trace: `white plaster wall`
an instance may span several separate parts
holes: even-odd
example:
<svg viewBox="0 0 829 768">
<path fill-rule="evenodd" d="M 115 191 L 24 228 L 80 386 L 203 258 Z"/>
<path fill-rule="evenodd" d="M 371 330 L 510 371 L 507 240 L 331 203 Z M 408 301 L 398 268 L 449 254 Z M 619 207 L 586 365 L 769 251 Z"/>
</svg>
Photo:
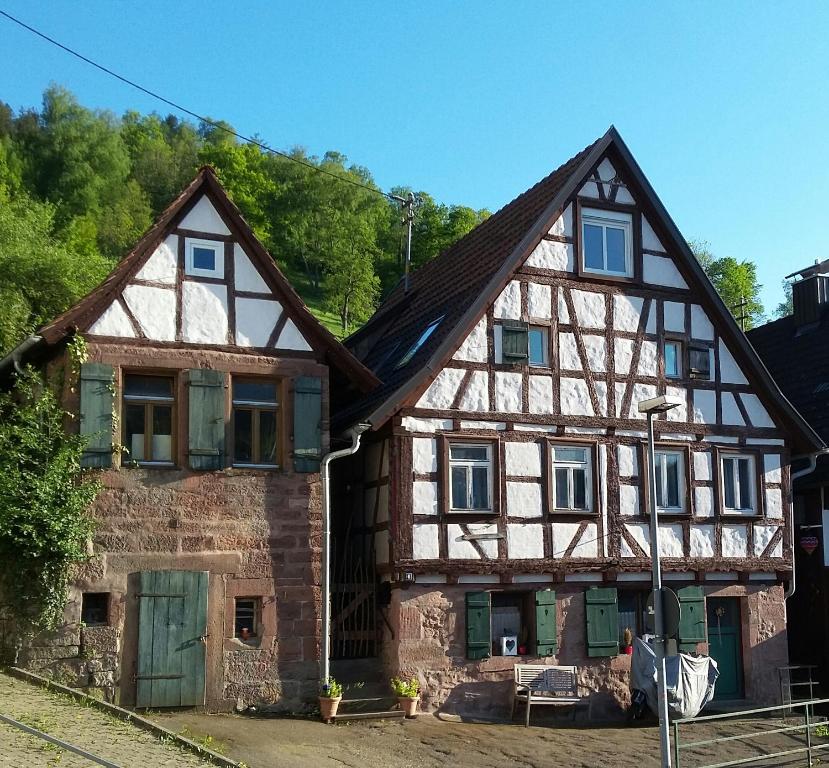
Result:
<svg viewBox="0 0 829 768">
<path fill-rule="evenodd" d="M 696 423 L 709 424 L 716 424 L 716 392 L 711 390 L 693 390 L 693 420 Z"/>
<path fill-rule="evenodd" d="M 656 386 L 651 384 L 635 383 L 633 386 L 633 390 L 630 407 L 630 411 L 626 418 L 635 419 L 644 419 L 647 417 L 638 411 L 638 403 L 643 400 L 650 399 L 656 397 L 657 391 Z M 617 388 L 616 403 L 617 412 L 621 412 L 622 399 L 619 395 L 619 391 Z M 622 394 L 626 385 L 617 385 L 617 387 L 621 386 Z"/>
<path fill-rule="evenodd" d="M 529 392 L 528 396 L 529 404 L 529 412 L 535 414 L 553 414 L 553 381 L 551 376 L 531 375 L 529 378 Z"/>
<path fill-rule="evenodd" d="M 597 184 L 593 181 L 589 181 L 580 188 L 578 195 L 582 197 L 586 197 L 596 199 L 599 197 Z"/>
<path fill-rule="evenodd" d="M 646 217 L 642 215 L 641 227 L 642 247 L 648 250 L 663 252 L 667 251 L 655 233 Z"/>
<path fill-rule="evenodd" d="M 488 353 L 487 343 L 486 326 L 487 320 L 485 315 L 478 322 L 453 356 L 453 359 L 474 362 L 486 362 Z"/>
<path fill-rule="evenodd" d="M 437 559 L 439 555 L 438 525 L 434 524 L 429 524 L 415 523 L 413 527 L 413 558 L 417 560 L 430 559 Z"/>
<path fill-rule="evenodd" d="M 433 438 L 423 438 L 417 437 L 412 439 L 412 452 L 413 472 L 423 474 L 437 471 L 437 441 Z"/>
<path fill-rule="evenodd" d="M 648 284 L 657 285 L 687 290 L 688 286 L 671 258 L 652 255 L 650 254 L 643 254 L 643 281 Z"/>
<path fill-rule="evenodd" d="M 553 556 L 557 558 L 562 558 L 567 548 L 578 531 L 580 524 L 576 522 L 553 522 L 551 525 Z M 597 541 L 597 528 L 595 524 L 589 524 L 580 537 L 570 557 L 577 558 L 596 558 L 598 554 Z"/>
<path fill-rule="evenodd" d="M 683 529 L 681 524 L 660 524 L 658 529 L 659 547 L 660 556 L 672 558 L 682 558 L 684 555 L 683 540 Z"/>
<path fill-rule="evenodd" d="M 665 301 L 663 304 L 664 327 L 666 331 L 671 332 L 685 333 L 685 303 Z"/>
<path fill-rule="evenodd" d="M 505 430 L 506 426 L 505 422 L 477 420 L 462 420 L 460 423 L 460 428 L 464 430 L 492 430 L 501 431 Z"/>
<path fill-rule="evenodd" d="M 756 524 L 754 527 L 754 556 L 760 557 L 767 546 L 778 529 L 778 526 L 764 525 Z M 782 542 L 781 540 L 772 550 L 770 554 L 771 557 L 782 557 L 783 553 Z"/>
<path fill-rule="evenodd" d="M 558 318 L 560 323 L 569 324 L 571 321 L 568 308 L 564 296 L 564 288 L 559 288 L 557 300 L 558 310 Z"/>
<path fill-rule="evenodd" d="M 245 291 L 263 293 L 272 293 L 259 272 L 242 248 L 238 243 L 234 243 L 234 270 L 235 278 L 234 283 L 236 291 Z"/>
<path fill-rule="evenodd" d="M 551 286 L 547 285 L 543 285 L 532 282 L 528 284 L 528 313 L 531 318 L 548 319 L 551 317 Z"/>
<path fill-rule="evenodd" d="M 448 540 L 448 554 L 450 558 L 461 559 L 470 559 L 481 560 L 480 556 L 471 542 L 460 540 L 464 533 L 459 524 L 449 524 L 447 532 Z M 470 523 L 468 527 L 470 534 L 497 534 L 497 524 L 474 524 Z M 492 559 L 497 558 L 497 540 L 482 540 L 476 542 L 487 556 Z"/>
<path fill-rule="evenodd" d="M 289 318 L 286 323 L 276 343 L 276 348 L 281 349 L 288 349 L 300 351 L 311 351 L 311 348 L 296 326 L 293 320 Z"/>
<path fill-rule="evenodd" d="M 174 285 L 176 281 L 177 269 L 178 236 L 170 235 L 160 244 L 136 275 L 136 279 L 159 282 L 166 284 Z"/>
<path fill-rule="evenodd" d="M 438 511 L 437 506 L 437 500 L 438 496 L 437 483 L 425 481 L 415 481 L 412 485 L 413 514 L 418 515 L 436 515 Z"/>
<path fill-rule="evenodd" d="M 522 409 L 523 387 L 523 378 L 521 373 L 501 372 L 495 372 L 495 396 L 496 410 L 501 412 L 514 413 L 520 413 Z"/>
<path fill-rule="evenodd" d="M 605 373 L 607 366 L 607 348 L 605 336 L 591 334 L 583 334 L 582 338 L 589 368 L 594 372 Z"/>
<path fill-rule="evenodd" d="M 184 217 L 179 226 L 182 229 L 187 229 L 216 234 L 229 235 L 230 231 L 206 196 L 202 196 L 188 214 Z"/>
<path fill-rule="evenodd" d="M 567 332 L 559 333 L 558 354 L 559 352 L 559 368 L 565 370 L 582 370 L 581 360 L 579 354 L 574 334 Z"/>
<path fill-rule="evenodd" d="M 694 490 L 694 515 L 702 517 L 713 517 L 714 513 L 714 496 L 713 489 L 708 487 L 696 487 Z"/>
<path fill-rule="evenodd" d="M 765 454 L 763 459 L 764 465 L 765 479 L 767 483 L 778 483 L 782 482 L 781 458 L 780 454 Z"/>
<path fill-rule="evenodd" d="M 694 558 L 710 558 L 715 556 L 715 530 L 714 526 L 704 525 L 692 525 L 690 533 L 690 556 Z"/>
<path fill-rule="evenodd" d="M 89 328 L 89 333 L 93 335 L 133 338 L 136 336 L 128 317 L 118 301 L 114 301 Z"/>
<path fill-rule="evenodd" d="M 722 412 L 722 423 L 730 425 L 744 426 L 745 422 L 739 409 L 733 393 L 729 392 L 721 392 Z"/>
<path fill-rule="evenodd" d="M 539 483 L 529 482 L 508 482 L 506 484 L 507 512 L 509 516 L 518 517 L 541 517 L 543 513 L 542 488 Z"/>
<path fill-rule="evenodd" d="M 636 447 L 631 445 L 623 444 L 619 444 L 617 448 L 619 475 L 623 477 L 633 477 L 638 476 L 638 459 Z"/>
<path fill-rule="evenodd" d="M 616 373 L 622 375 L 628 375 L 632 361 L 633 349 L 634 344 L 633 340 L 620 338 L 614 338 L 614 365 Z"/>
<path fill-rule="evenodd" d="M 561 215 L 553 224 L 547 234 L 568 237 L 572 237 L 573 233 L 573 227 L 572 204 L 568 204 Z"/>
<path fill-rule="evenodd" d="M 587 384 L 583 379 L 565 378 L 560 378 L 560 409 L 562 414 L 567 415 L 586 415 L 590 416 L 594 415 Z"/>
<path fill-rule="evenodd" d="M 666 386 L 666 393 L 667 395 L 681 399 L 681 404 L 667 412 L 667 421 L 684 422 L 688 422 L 687 407 L 687 393 L 685 388 L 680 387 Z"/>
<path fill-rule="evenodd" d="M 644 303 L 644 299 L 640 297 L 630 296 L 623 294 L 616 294 L 613 298 L 613 322 L 615 330 L 633 332 L 637 332 Z M 652 334 L 656 331 L 655 313 L 652 306 L 646 321 L 646 332 Z"/>
<path fill-rule="evenodd" d="M 576 289 L 571 291 L 571 295 L 579 326 L 585 328 L 594 328 L 601 329 L 605 328 L 605 298 L 603 294 L 579 290 Z"/>
<path fill-rule="evenodd" d="M 607 405 L 607 396 L 608 386 L 606 382 L 601 381 L 594 382 L 598 403 L 600 416 L 608 416 Z"/>
<path fill-rule="evenodd" d="M 520 285 L 518 281 L 512 280 L 504 289 L 494 304 L 494 317 L 500 319 L 521 319 Z"/>
<path fill-rule="evenodd" d="M 410 417 L 403 417 L 401 421 L 401 426 L 406 430 L 411 432 L 432 433 L 439 431 L 450 431 L 453 427 L 453 423 L 452 419 L 437 419 Z"/>
<path fill-rule="evenodd" d="M 389 486 L 387 485 L 379 486 L 377 500 L 377 515 L 376 519 L 378 523 L 389 521 Z"/>
<path fill-rule="evenodd" d="M 505 471 L 508 476 L 527 476 L 540 477 L 542 468 L 541 457 L 541 447 L 538 443 L 528 442 L 505 442 Z"/>
<path fill-rule="evenodd" d="M 711 453 L 707 451 L 694 451 L 693 455 L 694 479 L 704 481 L 710 481 L 712 478 L 712 460 Z"/>
<path fill-rule="evenodd" d="M 641 376 L 656 377 L 658 372 L 658 347 L 657 342 L 645 339 L 642 343 L 640 350 L 638 373 Z"/>
<path fill-rule="evenodd" d="M 783 518 L 783 504 L 782 491 L 779 489 L 767 489 L 765 493 L 765 508 L 766 516 L 770 518 Z"/>
<path fill-rule="evenodd" d="M 742 393 L 740 396 L 749 418 L 753 426 L 765 428 L 773 428 L 775 424 L 767 411 L 761 403 L 759 397 L 754 394 Z"/>
<path fill-rule="evenodd" d="M 135 285 L 127 285 L 123 292 L 123 298 L 147 338 L 162 341 L 174 341 L 176 337 L 176 295 L 174 289 L 169 289 Z M 224 313 L 224 327 L 225 335 L 219 343 L 227 343 L 226 303 L 218 308 L 221 323 L 221 313 Z M 188 308 L 185 291 L 184 315 L 186 318 Z M 192 340 L 184 336 L 185 341 Z"/>
<path fill-rule="evenodd" d="M 384 474 L 388 472 L 381 472 L 381 456 L 383 443 L 377 443 L 367 443 L 365 449 L 365 471 L 367 479 L 370 481 L 378 480 Z"/>
<path fill-rule="evenodd" d="M 245 347 L 266 347 L 270 336 L 282 312 L 281 303 L 274 301 L 238 298 L 236 302 L 236 344 Z"/>
<path fill-rule="evenodd" d="M 636 542 L 642 549 L 646 556 L 650 555 L 649 531 L 647 523 L 624 523 L 626 528 Z M 634 554 L 623 537 L 621 540 L 621 553 L 622 557 L 633 557 Z"/>
<path fill-rule="evenodd" d="M 417 402 L 416 406 L 421 408 L 438 409 L 447 409 L 451 406 L 465 373 L 464 369 L 448 368 L 443 368 Z"/>
<path fill-rule="evenodd" d="M 542 239 L 525 261 L 527 266 L 543 269 L 572 272 L 574 268 L 574 253 L 572 244 Z"/>
<path fill-rule="evenodd" d="M 747 529 L 745 525 L 726 524 L 722 526 L 722 557 L 732 557 L 743 558 L 747 557 Z"/>
<path fill-rule="evenodd" d="M 460 411 L 485 412 L 489 410 L 489 386 L 488 375 L 486 371 L 473 371 L 468 382 L 467 388 L 460 401 L 459 407 Z"/>
<path fill-rule="evenodd" d="M 747 384 L 748 381 L 729 350 L 720 338 L 719 345 L 720 371 L 720 380 L 725 383 L 743 384 Z"/>
<path fill-rule="evenodd" d="M 541 524 L 508 524 L 507 531 L 508 557 L 514 559 L 538 559 L 543 558 L 543 528 Z"/>
<path fill-rule="evenodd" d="M 632 516 L 639 513 L 639 494 L 637 486 L 627 485 L 619 485 L 619 492 L 620 514 L 624 516 Z"/>
<path fill-rule="evenodd" d="M 386 530 L 375 532 L 374 538 L 375 546 L 376 560 L 378 564 L 384 564 L 389 562 L 389 532 Z"/>
<path fill-rule="evenodd" d="M 713 340 L 714 336 L 714 328 L 703 309 L 700 305 L 691 304 L 691 324 L 692 338 L 703 340 Z"/>
</svg>

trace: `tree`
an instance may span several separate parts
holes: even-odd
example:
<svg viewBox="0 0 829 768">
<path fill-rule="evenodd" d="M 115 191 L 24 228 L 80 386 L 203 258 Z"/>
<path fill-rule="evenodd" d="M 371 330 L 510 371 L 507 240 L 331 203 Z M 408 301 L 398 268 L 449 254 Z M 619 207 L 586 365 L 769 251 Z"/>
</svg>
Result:
<svg viewBox="0 0 829 768">
<path fill-rule="evenodd" d="M 782 287 L 784 294 L 784 301 L 780 302 L 774 311 L 774 316 L 777 318 L 782 318 L 793 314 L 794 310 L 793 303 L 793 292 L 792 283 L 787 280 L 782 280 Z"/>
<path fill-rule="evenodd" d="M 710 250 L 710 244 L 705 241 L 694 240 L 689 242 L 689 246 L 727 307 L 735 317 L 744 316 L 744 329 L 749 330 L 764 321 L 764 308 L 758 296 L 763 286 L 757 281 L 756 265 L 749 261 L 739 261 L 732 256 L 716 258 Z"/>
</svg>

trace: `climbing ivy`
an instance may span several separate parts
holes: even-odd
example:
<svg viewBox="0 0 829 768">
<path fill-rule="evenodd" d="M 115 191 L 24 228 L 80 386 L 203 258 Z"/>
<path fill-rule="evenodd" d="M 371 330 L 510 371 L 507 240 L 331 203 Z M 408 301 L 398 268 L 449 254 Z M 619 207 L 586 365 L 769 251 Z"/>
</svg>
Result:
<svg viewBox="0 0 829 768">
<path fill-rule="evenodd" d="M 100 482 L 81 469 L 80 461 L 86 439 L 65 429 L 66 420 L 72 418 L 62 407 L 55 387 L 48 384 L 33 369 L 25 369 L 16 376 L 13 388 L 0 394 L 0 564 L 0 598 L 5 612 L 23 630 L 53 629 L 60 623 L 65 605 L 67 584 L 74 566 L 87 559 L 87 544 L 94 529 L 87 511 L 100 489 Z M 74 364 L 84 350 L 75 348 L 70 353 L 70 361 Z"/>
</svg>

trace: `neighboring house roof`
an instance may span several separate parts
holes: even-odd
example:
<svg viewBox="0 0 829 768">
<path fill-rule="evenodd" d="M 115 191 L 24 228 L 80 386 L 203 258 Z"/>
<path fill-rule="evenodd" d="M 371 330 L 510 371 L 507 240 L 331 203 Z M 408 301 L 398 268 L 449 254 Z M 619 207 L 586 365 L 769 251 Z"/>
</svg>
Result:
<svg viewBox="0 0 829 768">
<path fill-rule="evenodd" d="M 36 342 L 28 340 L 17 349 L 25 348 L 26 357 L 39 357 L 48 352 L 43 348 L 57 344 L 76 331 L 85 331 L 141 269 L 169 231 L 182 220 L 202 196 L 206 196 L 257 267 L 274 295 L 280 300 L 299 329 L 316 351 L 321 352 L 364 393 L 380 383 L 373 373 L 350 353 L 311 313 L 275 263 L 218 181 L 212 168 L 206 166 L 201 168 L 196 177 L 166 209 L 133 249 L 122 259 L 102 283 L 73 306 L 37 331 Z M 0 374 L 11 365 L 14 352 L 0 363 Z"/>
<path fill-rule="evenodd" d="M 821 447 L 823 443 L 782 394 L 736 324 L 614 126 L 601 137 L 500 210 L 412 275 L 408 293 L 399 285 L 365 326 L 344 342 L 382 381 L 382 385 L 335 415 L 335 428 L 345 429 L 359 421 L 366 421 L 378 429 L 400 408 L 410 404 L 445 365 L 484 312 L 560 216 L 567 203 L 606 154 L 611 151 L 631 183 L 637 200 L 648 213 L 650 222 L 681 257 L 693 287 L 714 316 L 721 318 L 721 334 L 735 349 L 746 370 L 763 384 L 770 398 L 807 446 Z M 442 321 L 423 342 L 407 364 L 398 366 L 399 361 L 438 317 Z"/>
</svg>

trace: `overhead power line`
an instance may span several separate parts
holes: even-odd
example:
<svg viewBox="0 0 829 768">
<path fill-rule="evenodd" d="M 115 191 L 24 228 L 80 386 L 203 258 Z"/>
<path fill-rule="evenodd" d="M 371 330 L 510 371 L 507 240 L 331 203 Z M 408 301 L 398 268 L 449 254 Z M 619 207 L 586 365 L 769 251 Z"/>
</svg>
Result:
<svg viewBox="0 0 829 768">
<path fill-rule="evenodd" d="M 0 15 L 51 44 L 110 76 L 173 108 L 202 122 L 272 154 L 279 156 L 315 171 L 379 195 L 385 198 L 397 201 L 396 197 L 349 177 L 339 175 L 312 163 L 273 148 L 257 140 L 241 134 L 236 131 L 195 112 L 149 89 L 95 61 L 24 22 L 0 8 Z"/>
</svg>

